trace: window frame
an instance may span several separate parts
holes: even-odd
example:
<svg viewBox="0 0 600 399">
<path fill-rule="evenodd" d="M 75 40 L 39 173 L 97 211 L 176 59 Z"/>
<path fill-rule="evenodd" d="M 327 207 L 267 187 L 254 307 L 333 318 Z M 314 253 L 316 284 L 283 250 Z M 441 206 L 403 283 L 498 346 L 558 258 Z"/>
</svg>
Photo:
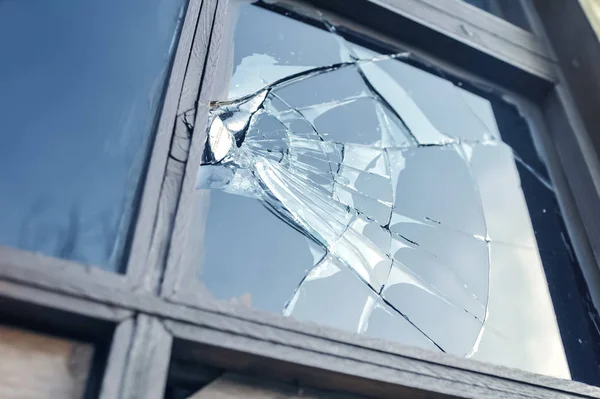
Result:
<svg viewBox="0 0 600 399">
<path fill-rule="evenodd" d="M 229 0 L 189 0 L 158 121 L 124 275 L 115 274 L 86 265 L 0 246 L 0 298 L 25 304 L 28 311 L 24 326 L 52 311 L 55 316 L 35 328 L 49 331 L 76 316 L 109 323 L 114 329 L 99 398 L 163 398 L 173 346 L 187 349 L 199 363 L 215 364 L 226 369 L 304 383 L 314 387 L 380 397 L 416 396 L 421 397 L 600 397 L 600 388 L 573 381 L 568 381 L 359 336 L 212 300 L 188 284 L 193 281 L 192 249 L 196 238 L 189 236 L 190 214 L 195 196 L 194 185 L 208 120 L 208 103 L 228 79 L 218 65 L 219 47 L 226 44 L 226 16 Z M 596 306 L 600 303 L 600 223 L 594 215 L 600 207 L 600 169 L 597 155 L 600 141 L 589 133 L 600 128 L 600 114 L 591 111 L 593 104 L 600 104 L 600 90 L 584 90 L 586 79 L 599 78 L 600 45 L 591 27 L 581 20 L 582 8 L 572 0 L 521 0 L 537 36 L 459 0 L 308 0 L 312 4 L 349 20 L 376 35 L 393 38 L 432 56 L 447 67 L 450 53 L 454 65 L 525 97 L 524 102 L 536 104 L 540 111 L 533 114 L 547 130 L 551 174 L 558 188 L 559 201 Z M 563 15 L 578 23 L 571 27 L 586 40 L 586 46 L 573 46 L 556 32 Z M 11 311 L 0 309 L 3 321 Z"/>
<path fill-rule="evenodd" d="M 169 233 L 170 217 L 175 208 L 183 163 L 171 156 L 170 151 L 174 125 L 181 123 L 180 100 L 192 42 L 201 12 L 202 0 L 189 0 L 180 29 L 177 49 L 173 56 L 160 107 L 157 115 L 150 147 L 148 151 L 144 174 L 139 183 L 140 188 L 132 225 L 129 228 L 129 244 L 125 251 L 125 258 L 121 263 L 121 271 L 113 272 L 76 261 L 61 259 L 11 247 L 0 246 L 0 258 L 10 271 L 16 268 L 21 269 L 20 274 L 28 272 L 35 274 L 39 273 L 63 280 L 77 282 L 91 282 L 124 289 L 154 291 L 158 290 Z M 169 192 L 165 199 L 163 193 Z"/>
</svg>

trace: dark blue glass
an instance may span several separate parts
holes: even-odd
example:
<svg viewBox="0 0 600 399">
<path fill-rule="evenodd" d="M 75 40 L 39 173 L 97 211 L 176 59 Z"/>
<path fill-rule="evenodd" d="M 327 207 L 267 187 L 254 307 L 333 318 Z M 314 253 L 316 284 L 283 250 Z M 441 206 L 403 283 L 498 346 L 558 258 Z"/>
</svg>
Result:
<svg viewBox="0 0 600 399">
<path fill-rule="evenodd" d="M 114 0 L 92 1 L 62 0 L 5 0 L 0 3 L 0 180 L 0 244 L 90 264 L 117 272 L 121 267 L 148 154 L 185 7 L 186 0 Z"/>
</svg>

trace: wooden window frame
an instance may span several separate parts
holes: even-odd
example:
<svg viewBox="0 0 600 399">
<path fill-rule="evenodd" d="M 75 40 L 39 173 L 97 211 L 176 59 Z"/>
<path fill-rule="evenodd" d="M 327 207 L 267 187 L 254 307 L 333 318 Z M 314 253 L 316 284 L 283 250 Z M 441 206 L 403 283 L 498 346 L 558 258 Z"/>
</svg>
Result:
<svg viewBox="0 0 600 399">
<path fill-rule="evenodd" d="M 522 398 L 589 397 L 600 398 L 600 388 L 364 337 L 212 300 L 193 284 L 193 253 L 198 237 L 189 236 L 195 195 L 194 184 L 207 125 L 208 103 L 227 81 L 219 65 L 219 47 L 226 44 L 228 0 L 189 0 L 155 135 L 125 272 L 117 274 L 74 262 L 4 247 L 0 248 L 0 305 L 2 320 L 51 332 L 70 329 L 96 343 L 113 335 L 98 393 L 100 398 L 163 398 L 170 358 L 182 350 L 202 364 L 210 364 L 230 370 L 303 383 L 310 386 L 378 397 L 511 397 Z M 600 223 L 596 215 L 600 205 L 600 136 L 594 132 L 600 131 L 600 88 L 590 90 L 590 81 L 600 82 L 600 45 L 578 2 L 570 0 L 521 0 L 535 33 L 530 33 L 459 0 L 310 0 L 315 5 L 384 40 L 398 40 L 448 68 L 475 80 L 476 75 L 516 93 L 546 131 L 544 146 L 548 153 L 550 173 L 557 187 L 558 199 L 595 305 L 600 304 Z M 564 17 L 571 22 L 569 35 L 559 28 Z M 583 41 L 585 45 L 573 45 L 573 37 Z"/>
</svg>

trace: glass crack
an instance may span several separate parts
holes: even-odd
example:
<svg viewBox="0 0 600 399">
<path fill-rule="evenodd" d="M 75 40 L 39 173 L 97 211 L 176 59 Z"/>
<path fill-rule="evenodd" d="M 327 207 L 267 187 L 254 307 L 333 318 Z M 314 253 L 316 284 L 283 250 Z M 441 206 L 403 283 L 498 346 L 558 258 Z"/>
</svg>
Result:
<svg viewBox="0 0 600 399">
<path fill-rule="evenodd" d="M 427 108 L 401 80 L 410 78 L 409 66 L 401 61 L 411 57 L 407 52 L 383 55 L 349 44 L 321 14 L 321 20 L 339 42 L 342 62 L 308 69 L 281 77 L 235 99 L 211 102 L 209 127 L 197 184 L 197 189 L 217 189 L 258 199 L 277 217 L 321 246 L 328 254 L 305 275 L 283 312 L 291 316 L 303 290 L 317 280 L 337 273 L 345 266 L 370 289 L 373 306 L 365 307 L 360 329 L 368 328 L 368 321 L 379 306 L 388 306 L 441 351 L 446 351 L 438 333 L 432 335 L 429 325 L 423 325 L 422 315 L 402 312 L 407 288 L 415 300 L 431 301 L 468 316 L 474 323 L 461 343 L 450 351 L 468 356 L 475 353 L 487 319 L 490 262 L 488 233 L 475 175 L 471 170 L 475 150 L 482 147 L 503 145 L 476 114 L 471 131 L 479 130 L 477 135 L 457 130 L 441 131 L 429 116 Z M 419 203 L 418 186 L 448 183 L 431 173 L 434 160 L 455 173 L 456 190 L 465 190 L 455 215 L 429 211 Z M 449 100 L 463 101 L 462 89 L 455 88 L 458 94 Z M 402 190 L 416 190 L 413 195 L 404 195 Z M 368 126 L 359 125 L 368 118 L 373 118 Z M 473 113 L 468 103 L 464 108 Z M 344 266 L 332 266 L 332 261 Z"/>
</svg>

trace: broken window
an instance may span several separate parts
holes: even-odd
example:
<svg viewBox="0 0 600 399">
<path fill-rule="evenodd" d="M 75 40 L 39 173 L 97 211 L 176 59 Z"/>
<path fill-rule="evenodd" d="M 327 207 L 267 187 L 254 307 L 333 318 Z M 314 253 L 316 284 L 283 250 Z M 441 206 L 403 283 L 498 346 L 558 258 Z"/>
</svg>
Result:
<svg viewBox="0 0 600 399">
<path fill-rule="evenodd" d="M 132 219 L 135 212 L 135 203 L 167 77 L 185 5 L 185 0 L 148 0 L 80 2 L 76 0 L 32 1 L 7 0 L 0 3 L 0 128 L 0 244 L 94 265 L 113 271 L 120 269 Z"/>
<path fill-rule="evenodd" d="M 569 379 L 572 371 L 570 355 L 584 348 L 572 347 L 571 317 L 584 317 L 582 313 L 566 314 L 567 294 L 546 280 L 572 278 L 558 274 L 576 267 L 548 173 L 534 145 L 528 121 L 503 95 L 453 78 L 420 62 L 411 53 L 387 51 L 348 31 L 343 34 L 317 11 L 298 12 L 270 2 L 233 2 L 230 14 L 232 31 L 226 33 L 220 60 L 230 71 L 229 89 L 211 103 L 209 126 L 197 181 L 196 233 L 203 241 L 198 253 L 197 274 L 209 296 L 369 336 Z"/>
</svg>

